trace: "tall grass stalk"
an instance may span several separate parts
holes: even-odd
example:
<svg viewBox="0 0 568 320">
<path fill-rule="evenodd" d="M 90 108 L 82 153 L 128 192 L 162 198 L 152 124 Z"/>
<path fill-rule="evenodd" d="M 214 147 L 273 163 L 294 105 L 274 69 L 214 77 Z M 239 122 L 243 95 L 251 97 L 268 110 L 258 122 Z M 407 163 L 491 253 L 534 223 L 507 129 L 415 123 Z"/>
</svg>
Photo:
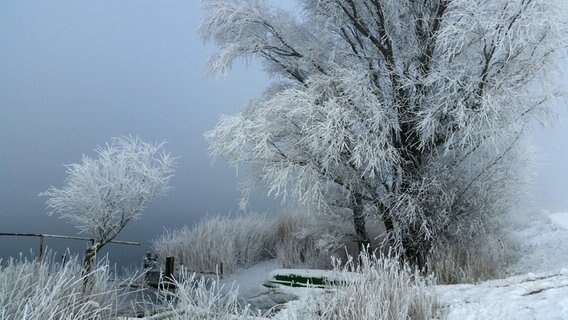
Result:
<svg viewBox="0 0 568 320">
<path fill-rule="evenodd" d="M 249 266 L 259 261 L 272 258 L 274 254 L 270 249 L 273 237 L 271 222 L 265 215 L 257 214 L 250 214 L 236 217 L 224 216 L 218 216 L 208 217 L 192 227 L 186 227 L 173 231 L 166 231 L 153 242 L 154 249 L 159 257 L 173 256 L 186 268 L 193 271 L 216 272 L 218 264 L 223 263 L 224 272 L 231 273 L 237 266 Z"/>
<path fill-rule="evenodd" d="M 7 320 L 67 320 L 102 319 L 116 316 L 120 295 L 117 284 L 111 278 L 108 261 L 105 259 L 97 264 L 89 274 L 84 275 L 82 265 L 76 257 L 72 258 L 64 265 L 54 262 L 53 255 L 48 255 L 42 260 L 11 259 L 4 263 L 0 263 L 0 319 Z"/>
<path fill-rule="evenodd" d="M 329 227 L 325 222 L 317 221 L 315 217 L 302 214 L 281 215 L 273 217 L 262 214 L 249 214 L 236 216 L 218 216 L 208 217 L 192 227 L 185 227 L 172 231 L 166 231 L 153 241 L 153 248 L 160 257 L 174 256 L 179 263 L 189 270 L 205 272 L 216 272 L 218 264 L 223 263 L 224 274 L 230 274 L 238 267 L 248 267 L 261 261 L 277 258 L 284 267 L 302 265 L 313 267 L 331 267 L 330 253 L 335 237 L 329 236 L 330 230 L 338 226 Z"/>
<path fill-rule="evenodd" d="M 423 278 L 418 271 L 414 270 L 401 263 L 399 257 L 380 256 L 376 257 L 362 252 L 357 262 L 352 259 L 345 264 L 341 264 L 336 261 L 334 269 L 338 274 L 339 284 L 338 288 L 321 295 L 311 296 L 303 305 L 287 311 L 285 315 L 276 318 L 291 320 L 313 320 L 317 319 L 334 320 L 356 320 L 360 319 L 377 320 L 400 320 L 404 319 L 421 320 L 431 319 L 437 304 L 433 291 L 430 287 L 433 283 L 433 278 Z"/>
<path fill-rule="evenodd" d="M 438 283 L 443 284 L 475 283 L 486 280 L 502 278 L 507 276 L 507 270 L 510 264 L 516 259 L 516 255 L 512 248 L 514 245 L 511 240 L 506 237 L 500 237 L 491 233 L 483 233 L 476 238 L 462 239 L 451 241 L 444 241 L 435 246 L 430 255 L 427 264 L 428 272 L 436 277 Z"/>
<path fill-rule="evenodd" d="M 165 290 L 161 291 L 161 300 L 169 311 L 163 313 L 172 319 L 181 320 L 238 320 L 253 319 L 257 318 L 249 308 L 247 304 L 238 296 L 238 288 L 232 287 L 225 290 L 223 285 L 220 285 L 219 279 L 212 279 L 200 278 L 194 273 L 190 273 L 184 270 L 178 280 L 174 278 L 172 282 L 175 286 L 175 291 L 171 291 Z"/>
</svg>

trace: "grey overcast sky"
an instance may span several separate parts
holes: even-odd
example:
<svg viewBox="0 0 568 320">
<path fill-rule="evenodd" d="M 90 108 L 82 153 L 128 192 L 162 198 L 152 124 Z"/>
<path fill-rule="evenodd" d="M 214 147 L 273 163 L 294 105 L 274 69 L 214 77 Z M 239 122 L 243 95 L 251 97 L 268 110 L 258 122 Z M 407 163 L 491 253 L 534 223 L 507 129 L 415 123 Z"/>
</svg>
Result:
<svg viewBox="0 0 568 320">
<path fill-rule="evenodd" d="M 44 200 L 36 196 L 51 185 L 61 186 L 65 178 L 64 164 L 79 162 L 82 154 L 92 155 L 92 148 L 108 141 L 112 137 L 127 134 L 137 135 L 148 141 L 168 140 L 167 150 L 180 158 L 177 171 L 172 181 L 175 188 L 168 196 L 153 203 L 143 214 L 141 219 L 129 225 L 121 235 L 122 239 L 142 242 L 145 247 L 132 249 L 114 247 L 110 251 L 111 259 L 123 264 L 127 261 L 138 261 L 152 239 L 165 228 L 173 228 L 193 223 L 206 214 L 224 214 L 237 211 L 237 179 L 234 171 L 221 161 L 212 165 L 202 133 L 214 127 L 221 113 L 234 114 L 250 99 L 260 95 L 268 80 L 254 62 L 251 66 L 237 65 L 227 79 L 222 80 L 206 75 L 204 65 L 208 55 L 214 52 L 214 47 L 204 45 L 195 34 L 202 16 L 198 0 L 105 0 L 91 1 L 31 0 L 26 1 L 0 1 L 0 232 L 31 232 L 75 234 L 76 230 L 61 220 L 46 215 Z M 535 129 L 535 142 L 545 158 L 536 180 L 535 193 L 539 207 L 553 211 L 568 210 L 568 169 L 568 113 L 565 108 L 557 108 L 564 120 L 552 129 Z M 37 241 L 0 237 L 0 258 L 37 247 Z M 255 211 L 278 212 L 278 203 L 259 198 L 250 208 Z M 52 240 L 47 244 L 61 251 L 65 243 Z M 293 0 L 278 0 L 277 4 L 293 7 Z M 75 250 L 83 248 L 85 244 L 73 244 Z"/>
</svg>

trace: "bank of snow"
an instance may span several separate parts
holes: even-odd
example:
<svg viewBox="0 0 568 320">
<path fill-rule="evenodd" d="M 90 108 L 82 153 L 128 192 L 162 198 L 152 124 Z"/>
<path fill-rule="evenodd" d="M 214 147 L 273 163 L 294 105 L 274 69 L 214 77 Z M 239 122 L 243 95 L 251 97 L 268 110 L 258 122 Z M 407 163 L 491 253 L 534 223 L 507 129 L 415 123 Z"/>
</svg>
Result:
<svg viewBox="0 0 568 320">
<path fill-rule="evenodd" d="M 514 227 L 511 227 L 508 231 L 519 243 L 518 253 L 519 257 L 515 264 L 510 267 L 509 273 L 512 275 L 531 273 L 556 272 L 564 268 L 568 268 L 568 213 L 556 213 L 550 214 L 544 210 L 544 212 L 523 218 L 527 220 Z"/>
<path fill-rule="evenodd" d="M 539 274 L 531 274 L 511 277 L 506 279 L 487 281 L 477 285 L 458 285 L 436 286 L 435 290 L 440 304 L 440 311 L 441 319 L 454 320 L 467 320 L 490 319 L 509 320 L 558 319 L 568 319 L 568 268 L 557 273 Z"/>
<path fill-rule="evenodd" d="M 436 286 L 435 290 L 440 304 L 440 319 L 454 320 L 493 319 L 507 320 L 544 319 L 568 319 L 568 213 L 558 213 L 550 214 L 544 212 L 530 217 L 530 221 L 526 221 L 509 230 L 519 243 L 519 260 L 511 266 L 509 272 L 515 275 L 505 279 L 488 281 L 475 285 L 462 284 L 458 285 Z"/>
<path fill-rule="evenodd" d="M 557 213 L 554 213 L 549 215 L 551 221 L 555 224 L 563 228 L 568 230 L 568 212 L 561 212 Z"/>
<path fill-rule="evenodd" d="M 517 224 L 510 226 L 508 232 L 517 239 L 519 244 L 518 251 L 520 259 L 510 267 L 509 272 L 511 276 L 505 279 L 487 281 L 478 284 L 440 285 L 433 287 L 438 300 L 439 308 L 436 315 L 436 319 L 458 320 L 484 320 L 488 319 L 509 320 L 555 320 L 568 319 L 568 213 L 558 213 L 550 214 L 543 212 Z M 288 304 L 288 308 L 305 308 L 310 299 L 304 298 Z M 287 320 L 285 311 L 278 319 Z"/>
</svg>

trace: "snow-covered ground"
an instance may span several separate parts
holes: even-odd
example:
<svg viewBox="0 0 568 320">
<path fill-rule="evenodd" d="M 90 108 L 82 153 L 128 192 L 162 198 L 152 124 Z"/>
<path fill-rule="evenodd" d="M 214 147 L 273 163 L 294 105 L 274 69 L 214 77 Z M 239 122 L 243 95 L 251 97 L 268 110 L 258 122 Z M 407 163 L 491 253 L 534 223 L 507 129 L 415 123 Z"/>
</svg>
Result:
<svg viewBox="0 0 568 320">
<path fill-rule="evenodd" d="M 520 258 L 510 269 L 510 273 L 515 275 L 505 279 L 488 281 L 475 285 L 459 285 L 439 286 L 435 288 L 441 307 L 438 319 L 457 320 L 492 319 L 515 320 L 568 319 L 568 212 L 550 214 L 546 213 L 532 216 L 530 221 L 521 227 L 513 228 L 512 233 L 520 243 L 519 252 Z"/>
<path fill-rule="evenodd" d="M 439 319 L 458 320 L 496 319 L 500 320 L 559 319 L 557 320 L 568 319 L 568 269 L 563 269 L 556 273 L 534 274 L 529 274 L 521 276 L 515 276 L 505 279 L 488 281 L 475 285 L 458 285 L 436 286 L 435 290 L 440 302 Z"/>
<path fill-rule="evenodd" d="M 520 259 L 509 269 L 512 275 L 528 273 L 551 272 L 556 272 L 564 268 L 568 268 L 568 213 L 552 213 L 544 212 L 541 214 L 535 214 L 529 217 L 530 221 L 526 221 L 519 226 L 514 227 L 509 231 L 521 246 L 518 249 Z"/>
<path fill-rule="evenodd" d="M 504 279 L 488 281 L 475 285 L 441 285 L 435 287 L 440 306 L 437 319 L 457 320 L 492 319 L 506 320 L 553 319 L 568 319 L 568 212 L 549 214 L 545 212 L 530 217 L 530 221 L 511 226 L 509 231 L 518 241 L 519 245 L 518 252 L 520 258 L 509 270 L 511 277 Z"/>
<path fill-rule="evenodd" d="M 519 243 L 517 250 L 520 258 L 509 270 L 510 278 L 488 281 L 474 285 L 465 284 L 459 285 L 441 285 L 434 287 L 439 300 L 440 309 L 437 315 L 437 319 L 457 320 L 492 319 L 506 320 L 551 319 L 568 319 L 568 212 L 548 214 L 544 212 L 540 214 L 535 214 L 528 220 L 510 226 L 508 231 Z M 259 306 L 268 306 L 272 303 L 269 297 L 275 292 L 261 286 L 269 277 L 270 271 L 278 267 L 275 261 L 260 264 L 248 269 L 242 269 L 224 281 L 228 283 L 233 281 L 238 285 L 241 296 L 250 298 Z M 287 308 L 302 308 L 302 299 L 288 304 Z M 300 292 L 306 289 L 293 289 L 287 293 Z M 285 312 L 279 318 L 284 319 Z M 317 294 L 318 290 L 310 292 Z"/>
<path fill-rule="evenodd" d="M 557 213 L 554 213 L 549 215 L 550 218 L 552 222 L 563 228 L 568 230 L 568 212 L 561 212 Z"/>
<path fill-rule="evenodd" d="M 221 280 L 227 289 L 233 286 L 233 284 L 238 287 L 238 292 L 241 297 L 249 298 L 257 296 L 267 291 L 267 288 L 262 285 L 269 279 L 270 274 L 273 270 L 281 268 L 280 267 L 276 260 L 269 260 L 257 264 L 249 268 L 245 268 L 237 269 L 233 274 Z"/>
<path fill-rule="evenodd" d="M 523 217 L 523 221 L 509 226 L 507 231 L 518 240 L 519 246 L 517 250 L 520 258 L 509 270 L 510 277 L 503 279 L 487 281 L 478 284 L 438 285 L 434 289 L 438 298 L 439 308 L 435 319 L 458 320 L 539 320 L 568 319 L 568 212 L 549 214 L 543 211 L 543 214 L 535 214 L 528 219 Z M 239 295 L 249 301 L 251 305 L 264 311 L 275 305 L 285 303 L 284 311 L 276 315 L 273 319 L 288 320 L 287 314 L 294 308 L 305 308 L 310 299 L 321 294 L 325 290 L 298 288 L 286 288 L 272 289 L 262 286 L 270 277 L 272 271 L 279 268 L 278 263 L 274 260 L 261 263 L 246 269 L 240 269 L 230 276 L 222 280 L 226 287 L 239 286 Z M 286 303 L 293 298 L 297 299 Z"/>
</svg>

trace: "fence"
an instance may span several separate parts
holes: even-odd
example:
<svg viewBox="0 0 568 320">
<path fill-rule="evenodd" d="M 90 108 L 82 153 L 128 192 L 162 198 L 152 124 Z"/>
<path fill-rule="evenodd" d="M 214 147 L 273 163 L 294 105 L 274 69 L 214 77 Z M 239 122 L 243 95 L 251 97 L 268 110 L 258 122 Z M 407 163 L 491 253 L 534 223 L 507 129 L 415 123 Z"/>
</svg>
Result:
<svg viewBox="0 0 568 320">
<path fill-rule="evenodd" d="M 175 263 L 175 259 L 172 255 L 165 258 L 164 271 L 162 274 L 162 269 L 157 262 L 157 258 L 155 257 L 151 260 L 147 258 L 152 256 L 148 252 L 144 260 L 145 278 L 147 284 L 151 287 L 157 288 L 163 286 L 170 289 L 175 287 L 172 281 L 177 278 L 175 271 L 176 270 Z M 192 270 L 185 270 L 190 273 L 195 273 L 201 276 L 209 276 L 213 275 L 222 279 L 224 276 L 224 268 L 222 262 L 216 265 L 216 271 L 212 272 Z"/>
<path fill-rule="evenodd" d="M 90 238 L 74 236 L 59 235 L 51 234 L 22 233 L 8 233 L 0 232 L 0 236 L 9 236 L 32 237 L 39 237 L 39 258 L 42 259 L 44 254 L 44 238 L 55 238 L 71 240 L 76 240 L 89 241 L 94 245 L 94 239 Z M 113 240 L 108 243 L 128 245 L 141 245 L 137 242 L 127 241 Z"/>
</svg>

